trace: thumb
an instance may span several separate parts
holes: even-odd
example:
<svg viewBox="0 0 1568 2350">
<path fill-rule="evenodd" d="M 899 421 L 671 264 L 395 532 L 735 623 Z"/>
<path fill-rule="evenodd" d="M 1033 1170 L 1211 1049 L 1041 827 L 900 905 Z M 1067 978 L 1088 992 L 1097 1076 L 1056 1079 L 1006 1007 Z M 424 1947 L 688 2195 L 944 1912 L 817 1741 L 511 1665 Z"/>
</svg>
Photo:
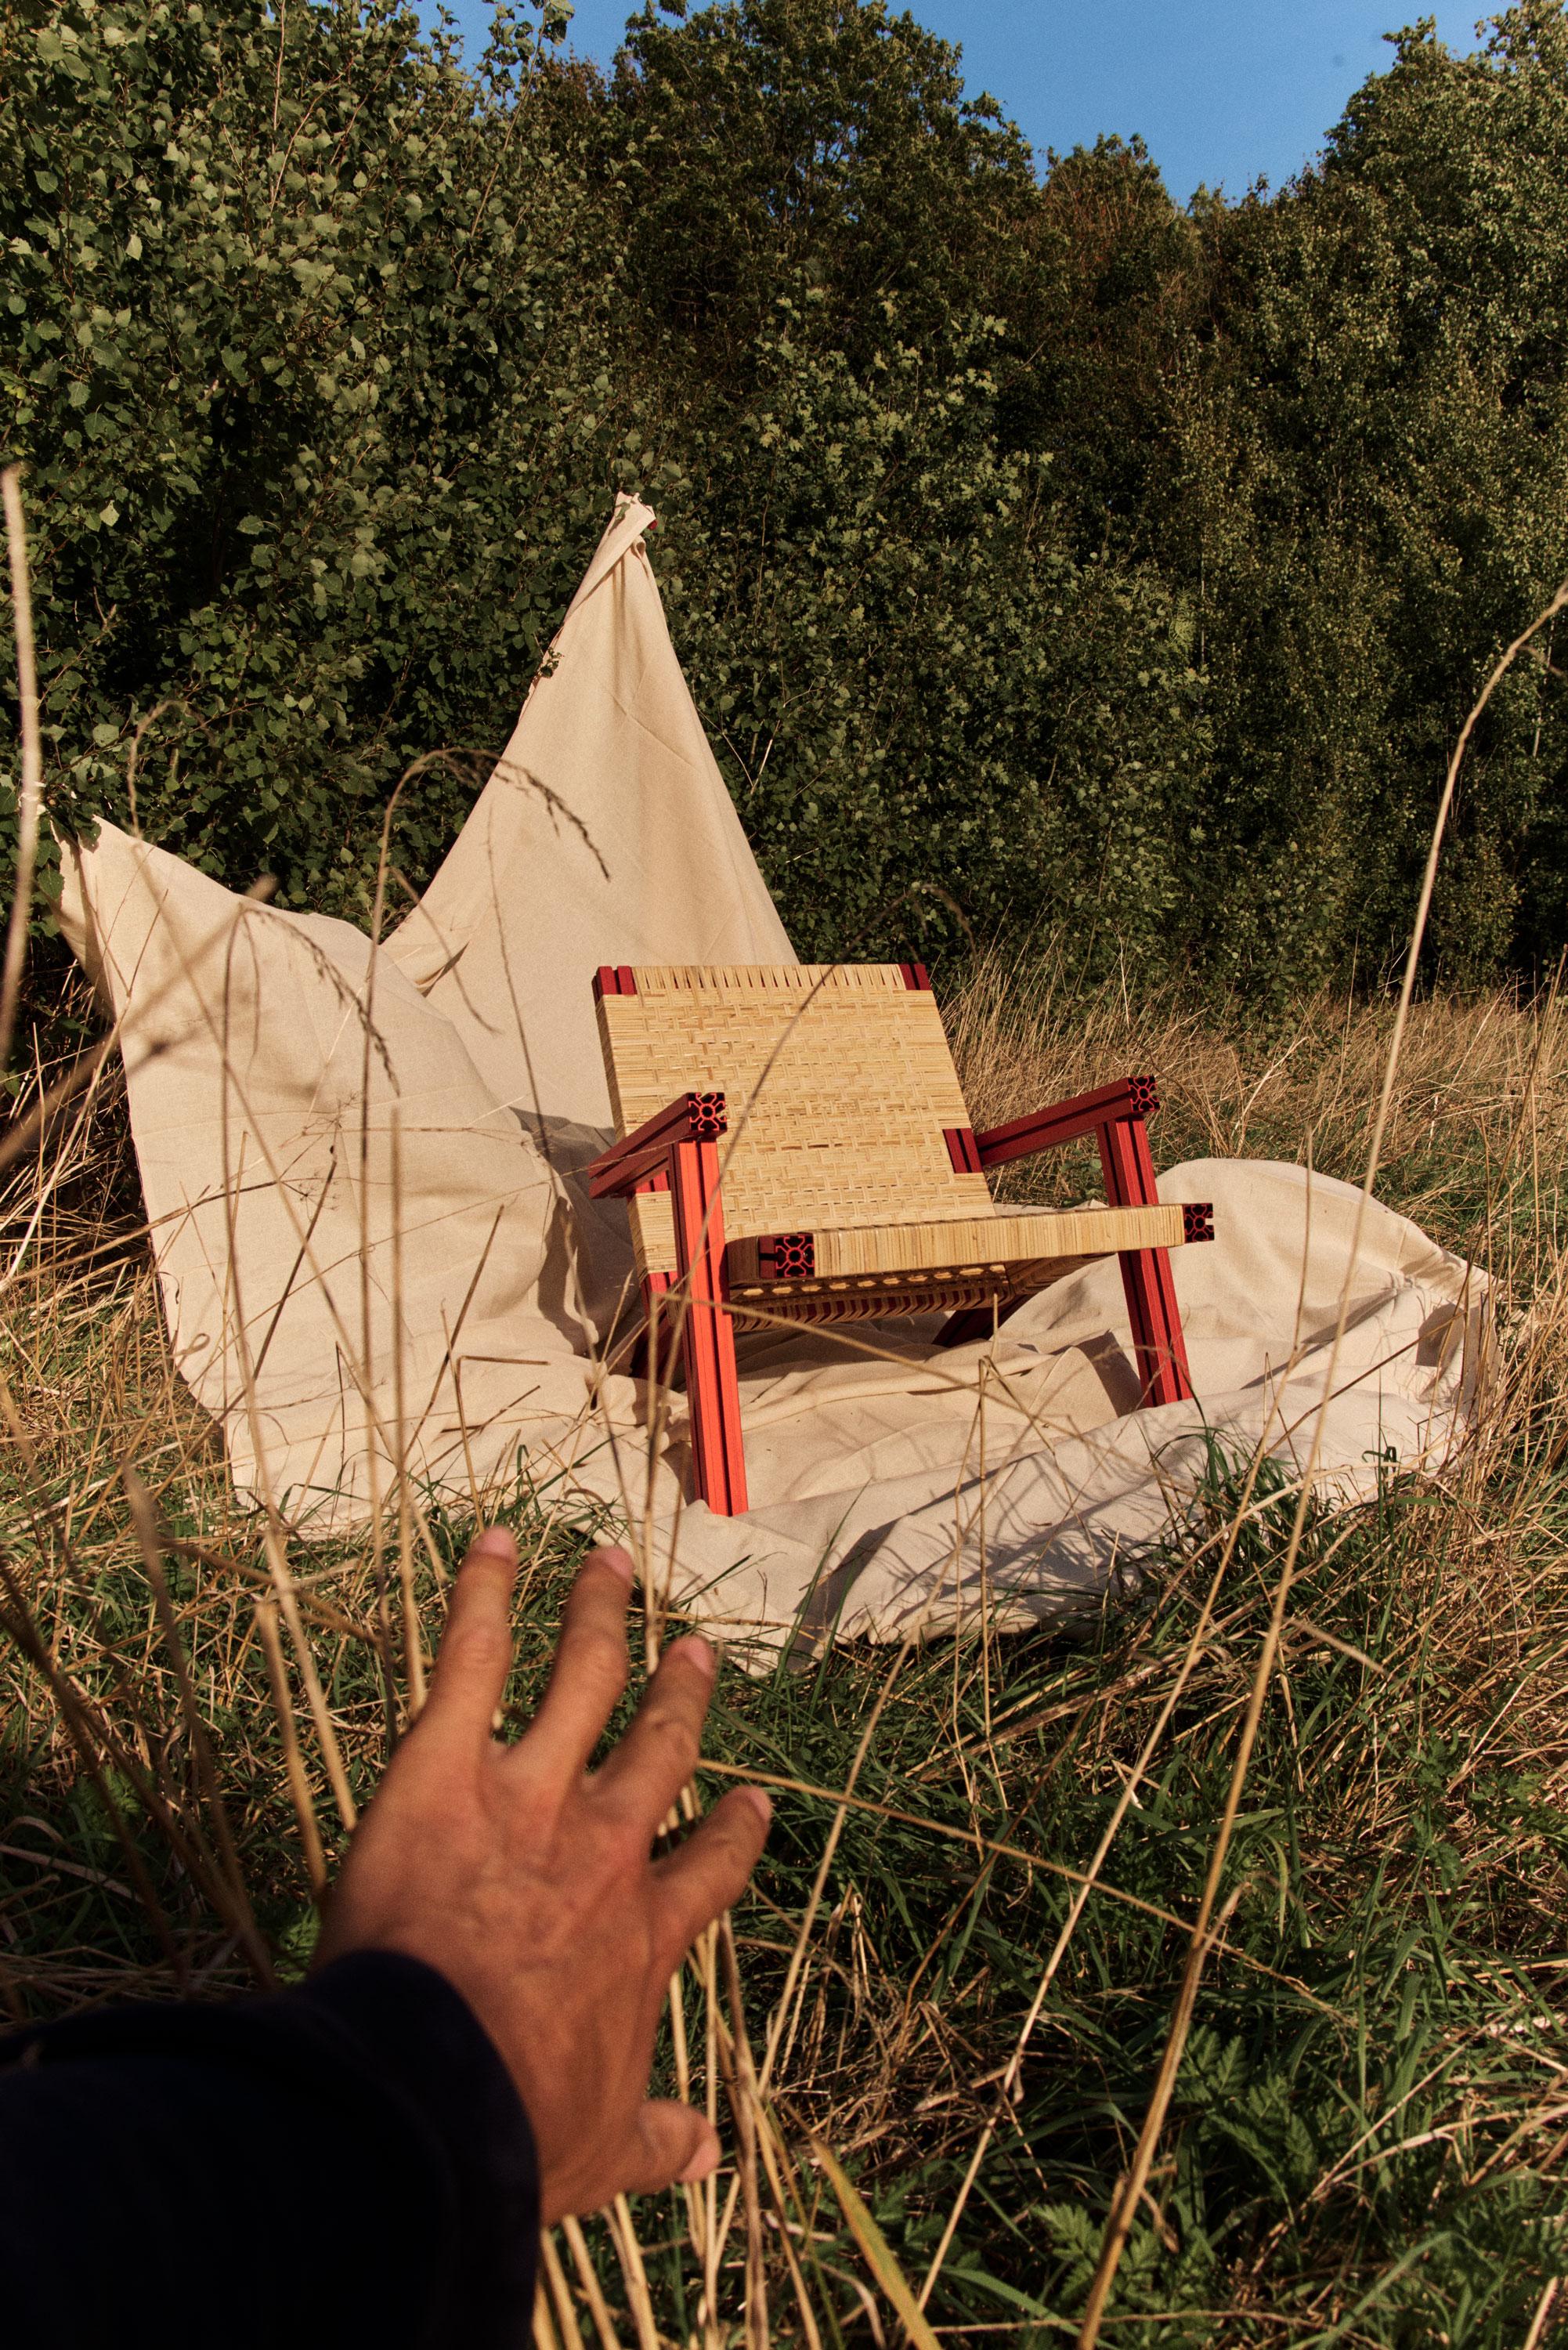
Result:
<svg viewBox="0 0 1568 2350">
<path fill-rule="evenodd" d="M 691 2183 L 707 2177 L 718 2165 L 722 2147 L 716 2132 L 704 2115 L 689 2106 L 674 2100 L 651 2100 L 641 2106 L 636 2142 L 628 2150 L 628 2168 L 634 2173 L 623 2181 L 623 2191 L 633 2193 L 656 2192 L 676 2182 Z"/>
</svg>

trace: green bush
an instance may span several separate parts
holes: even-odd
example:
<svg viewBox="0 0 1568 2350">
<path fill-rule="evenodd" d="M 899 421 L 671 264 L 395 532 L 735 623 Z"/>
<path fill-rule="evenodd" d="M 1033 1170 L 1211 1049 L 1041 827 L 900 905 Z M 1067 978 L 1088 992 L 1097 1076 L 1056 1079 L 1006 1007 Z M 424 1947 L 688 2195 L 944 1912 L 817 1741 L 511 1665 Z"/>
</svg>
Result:
<svg viewBox="0 0 1568 2350">
<path fill-rule="evenodd" d="M 1489 54 L 1456 60 L 1425 29 L 1400 36 L 1393 68 L 1355 98 L 1321 169 L 1269 204 L 1245 204 L 1225 223 L 1212 353 L 1177 394 L 1185 479 L 1168 506 L 1168 550 L 1202 578 L 1225 854 L 1255 859 L 1255 903 L 1323 967 L 1344 960 L 1356 940 L 1376 960 L 1403 941 L 1446 761 L 1488 668 L 1568 574 L 1568 26 L 1558 0 L 1535 0 L 1501 16 Z M 1534 659 L 1515 671 L 1492 705 L 1467 769 L 1434 915 L 1438 951 L 1456 977 L 1483 979 L 1513 962 L 1552 962 L 1568 932 L 1567 752 L 1561 675 Z M 1213 953 L 1243 962 L 1251 941 L 1214 934 Z"/>
<path fill-rule="evenodd" d="M 5 7 L 0 148 L 11 438 L 26 458 L 54 806 L 66 815 L 128 810 L 130 748 L 142 725 L 135 808 L 149 835 L 229 880 L 275 870 L 287 899 L 336 910 L 362 900 L 367 858 L 395 780 L 417 754 L 501 738 L 605 500 L 605 369 L 616 274 L 569 150 L 529 145 L 530 46 L 503 41 L 479 88 L 397 8 L 272 10 L 258 0 L 202 5 Z M 462 810 L 456 785 L 432 773 L 412 797 L 404 847 L 417 872 L 441 850 Z"/>
<path fill-rule="evenodd" d="M 497 748 L 618 486 L 640 489 L 665 519 L 654 555 L 697 701 L 786 920 L 805 951 L 863 952 L 1062 929 L 1091 968 L 1190 965 L 1253 990 L 1397 960 L 1449 748 L 1490 660 L 1568 571 L 1568 38 L 1562 0 L 1510 10 L 1485 56 L 1457 61 L 1421 26 L 1353 103 L 1322 167 L 1275 197 L 1173 206 L 1143 151 L 1109 140 L 1035 169 L 991 100 L 965 101 L 953 51 L 873 0 L 740 0 L 643 11 L 610 78 L 562 59 L 558 5 L 536 26 L 504 10 L 476 68 L 389 2 L 0 1 L 0 344 L 9 452 L 27 463 L 52 808 L 67 824 L 104 809 L 234 883 L 274 871 L 285 901 L 364 915 L 386 801 L 414 760 Z M 1568 921 L 1568 733 L 1557 660 L 1521 667 L 1477 740 L 1433 924 L 1438 961 L 1466 979 L 1553 958 Z M 401 804 L 397 861 L 417 889 L 462 818 L 474 763 L 426 765 Z"/>
<path fill-rule="evenodd" d="M 868 384 L 845 360 L 812 354 L 780 334 L 759 361 L 767 369 L 739 433 L 726 432 L 708 452 L 702 504 L 680 515 L 668 538 L 678 568 L 677 633 L 753 842 L 803 952 L 857 952 L 955 934 L 950 898 L 978 934 L 993 936 L 1071 918 L 1091 960 L 1158 952 L 1162 930 L 1183 931 L 1182 868 L 1201 806 L 1206 735 L 1189 628 L 1149 567 L 1074 561 L 1033 515 L 1044 488 L 1040 463 L 998 450 L 989 335 L 932 361 L 909 345 L 893 344 Z M 722 538 L 710 516 L 733 516 Z"/>
</svg>

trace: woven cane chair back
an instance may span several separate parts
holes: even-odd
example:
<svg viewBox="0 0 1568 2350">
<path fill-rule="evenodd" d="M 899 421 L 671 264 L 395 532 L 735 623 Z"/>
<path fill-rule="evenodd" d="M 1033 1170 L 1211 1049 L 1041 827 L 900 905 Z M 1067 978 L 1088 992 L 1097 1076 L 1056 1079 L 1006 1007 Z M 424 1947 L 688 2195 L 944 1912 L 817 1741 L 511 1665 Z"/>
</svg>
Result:
<svg viewBox="0 0 1568 2350">
<path fill-rule="evenodd" d="M 956 1170 L 944 1133 L 971 1127 L 935 996 L 908 966 L 624 966 L 600 992 L 597 1020 L 618 1133 L 626 1136 L 689 1089 L 723 1092 L 730 1130 L 720 1149 L 725 1232 L 733 1240 L 811 1227 L 924 1222 L 991 1216 L 992 1203 L 984 1175 Z M 640 1192 L 628 1202 L 639 1273 L 673 1271 L 676 1260 L 668 1194 Z"/>
</svg>

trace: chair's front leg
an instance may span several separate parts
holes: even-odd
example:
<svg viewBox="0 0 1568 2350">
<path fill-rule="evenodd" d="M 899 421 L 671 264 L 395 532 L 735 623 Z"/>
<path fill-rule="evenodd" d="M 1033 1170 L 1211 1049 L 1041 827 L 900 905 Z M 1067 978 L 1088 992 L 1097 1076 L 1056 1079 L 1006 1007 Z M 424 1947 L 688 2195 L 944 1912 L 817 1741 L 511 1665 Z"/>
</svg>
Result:
<svg viewBox="0 0 1568 2350">
<path fill-rule="evenodd" d="M 741 1514 L 748 1509 L 733 1326 L 728 1310 L 717 1147 L 712 1141 L 680 1141 L 670 1151 L 670 1169 L 679 1279 L 684 1295 L 670 1301 L 677 1319 L 683 1322 L 682 1340 L 697 1494 L 719 1515 Z"/>
<path fill-rule="evenodd" d="M 1193 1391 L 1168 1250 L 1122 1252 L 1119 1259 L 1139 1376 L 1142 1405 L 1151 1406 L 1192 1399 Z M 1130 1115 L 1098 1127 L 1097 1134 L 1107 1201 L 1117 1207 L 1158 1204 L 1158 1189 L 1143 1118 Z"/>
</svg>

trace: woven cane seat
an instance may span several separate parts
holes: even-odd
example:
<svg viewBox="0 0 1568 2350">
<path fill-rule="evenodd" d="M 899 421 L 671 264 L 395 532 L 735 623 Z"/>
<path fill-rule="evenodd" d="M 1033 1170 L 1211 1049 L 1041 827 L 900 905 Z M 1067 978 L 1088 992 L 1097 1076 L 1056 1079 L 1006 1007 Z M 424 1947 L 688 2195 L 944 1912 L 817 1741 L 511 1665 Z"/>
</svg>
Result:
<svg viewBox="0 0 1568 2350">
<path fill-rule="evenodd" d="M 1181 1206 L 1092 1207 L 1069 1211 L 997 1209 L 964 1141 L 973 1137 L 936 998 L 916 965 L 626 966 L 604 976 L 597 1008 L 618 1135 L 631 1134 L 687 1090 L 722 1093 L 729 1126 L 719 1153 L 730 1301 L 738 1319 L 837 1320 L 1005 1304 L 1045 1286 L 1096 1257 L 1180 1245 L 1186 1234 Z M 628 1201 L 639 1275 L 672 1275 L 677 1264 L 670 1196 L 664 1190 L 639 1192 Z"/>
</svg>

